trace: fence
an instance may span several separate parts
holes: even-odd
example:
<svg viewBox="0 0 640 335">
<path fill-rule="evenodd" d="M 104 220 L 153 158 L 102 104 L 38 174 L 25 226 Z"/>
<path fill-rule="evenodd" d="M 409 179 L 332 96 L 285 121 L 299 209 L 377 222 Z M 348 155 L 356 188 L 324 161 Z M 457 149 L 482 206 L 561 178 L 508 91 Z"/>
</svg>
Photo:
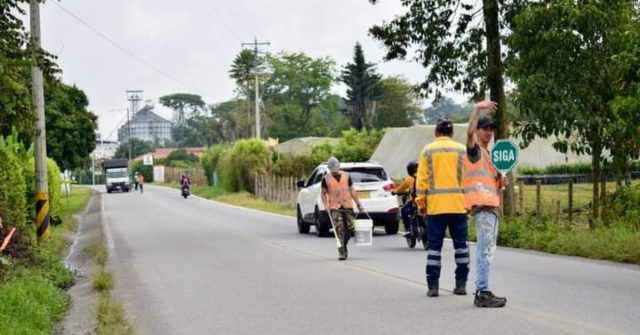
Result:
<svg viewBox="0 0 640 335">
<path fill-rule="evenodd" d="M 164 182 L 169 183 L 174 182 L 179 183 L 181 179 L 182 175 L 186 175 L 190 177 L 193 186 L 198 186 L 207 185 L 207 181 L 205 177 L 204 170 L 197 168 L 180 168 L 164 167 Z"/>
<path fill-rule="evenodd" d="M 296 184 L 296 178 L 290 177 L 281 177 L 263 174 L 256 174 L 255 179 L 255 197 L 270 202 L 276 202 L 286 204 L 295 204 L 298 191 Z"/>
</svg>

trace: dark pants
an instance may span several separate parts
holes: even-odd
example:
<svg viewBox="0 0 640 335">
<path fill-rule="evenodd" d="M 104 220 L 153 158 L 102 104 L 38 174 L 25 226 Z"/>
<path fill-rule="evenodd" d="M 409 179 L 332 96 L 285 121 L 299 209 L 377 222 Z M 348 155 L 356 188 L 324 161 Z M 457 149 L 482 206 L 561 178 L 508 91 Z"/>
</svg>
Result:
<svg viewBox="0 0 640 335">
<path fill-rule="evenodd" d="M 427 215 L 428 242 L 428 246 L 426 272 L 427 283 L 433 283 L 439 280 L 441 268 L 441 252 L 447 226 L 452 239 L 455 252 L 455 259 L 456 267 L 455 274 L 456 280 L 467 280 L 469 271 L 469 249 L 467 243 L 468 237 L 467 218 L 466 214 L 441 214 L 437 215 Z"/>
<path fill-rule="evenodd" d="M 411 202 L 407 201 L 401 209 L 401 216 L 403 223 L 405 231 L 406 232 L 410 232 L 410 217 L 412 213 L 415 209 L 415 205 Z"/>
</svg>

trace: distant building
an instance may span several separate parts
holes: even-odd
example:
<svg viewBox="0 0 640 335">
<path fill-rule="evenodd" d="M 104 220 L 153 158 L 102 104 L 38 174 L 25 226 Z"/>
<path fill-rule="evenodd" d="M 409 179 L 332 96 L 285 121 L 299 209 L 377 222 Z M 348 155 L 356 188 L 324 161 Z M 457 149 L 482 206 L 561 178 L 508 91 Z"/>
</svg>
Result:
<svg viewBox="0 0 640 335">
<path fill-rule="evenodd" d="M 164 145 L 166 141 L 172 139 L 172 134 L 171 132 L 173 125 L 172 121 L 167 120 L 153 112 L 153 106 L 147 105 L 132 116 L 131 120 L 118 129 L 118 140 L 121 144 L 127 142 L 129 138 L 129 130 L 130 132 L 130 137 L 142 140 L 154 142 L 159 145 Z"/>
<path fill-rule="evenodd" d="M 96 147 L 92 153 L 91 152 L 91 156 L 95 159 L 109 159 L 113 158 L 117 149 L 119 145 L 118 142 L 110 141 L 106 141 L 96 140 Z"/>
</svg>

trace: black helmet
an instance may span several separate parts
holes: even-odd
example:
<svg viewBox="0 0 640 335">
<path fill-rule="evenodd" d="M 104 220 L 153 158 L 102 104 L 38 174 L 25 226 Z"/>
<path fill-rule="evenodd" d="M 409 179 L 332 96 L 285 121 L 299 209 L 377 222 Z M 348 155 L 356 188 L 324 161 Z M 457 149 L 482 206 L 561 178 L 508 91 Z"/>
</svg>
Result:
<svg viewBox="0 0 640 335">
<path fill-rule="evenodd" d="M 417 160 L 413 160 L 408 163 L 406 168 L 407 170 L 407 174 L 410 175 L 414 175 L 417 171 L 418 167 L 418 163 Z"/>
</svg>

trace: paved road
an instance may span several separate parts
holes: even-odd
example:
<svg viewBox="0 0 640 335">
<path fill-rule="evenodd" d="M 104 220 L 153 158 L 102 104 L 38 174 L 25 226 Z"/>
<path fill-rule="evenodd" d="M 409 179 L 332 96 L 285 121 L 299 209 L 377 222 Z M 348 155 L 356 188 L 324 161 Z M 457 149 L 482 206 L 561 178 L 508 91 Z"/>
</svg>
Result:
<svg viewBox="0 0 640 335">
<path fill-rule="evenodd" d="M 145 185 L 145 193 L 102 194 L 103 222 L 111 255 L 110 263 L 116 279 L 116 294 L 133 320 L 139 334 L 433 334 L 440 331 L 449 334 L 640 334 L 640 267 L 503 248 L 499 248 L 493 269 L 492 282 L 497 294 L 508 296 L 508 306 L 502 309 L 476 309 L 472 303 L 473 296 L 459 297 L 451 294 L 453 283 L 453 252 L 449 242 L 444 249 L 440 298 L 427 298 L 424 280 L 425 252 L 419 248 L 409 250 L 401 237 L 376 234 L 373 247 L 351 247 L 349 261 L 338 262 L 334 239 L 297 234 L 294 218 L 237 208 L 199 198 L 181 199 L 178 190 Z M 468 290 L 472 290 L 473 275 Z"/>
</svg>

